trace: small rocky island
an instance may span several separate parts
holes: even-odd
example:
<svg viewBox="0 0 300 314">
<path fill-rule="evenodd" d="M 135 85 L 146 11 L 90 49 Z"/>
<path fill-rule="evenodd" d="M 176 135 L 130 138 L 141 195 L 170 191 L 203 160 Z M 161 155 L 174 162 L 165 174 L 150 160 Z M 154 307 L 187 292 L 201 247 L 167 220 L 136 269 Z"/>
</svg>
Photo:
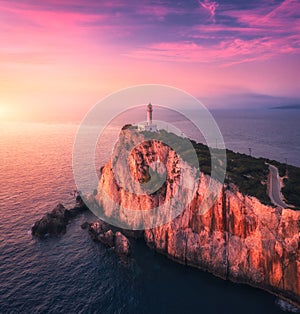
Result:
<svg viewBox="0 0 300 314">
<path fill-rule="evenodd" d="M 286 166 L 276 162 L 227 151 L 227 176 L 225 181 L 220 188 L 214 204 L 206 213 L 199 214 L 199 208 L 210 179 L 210 164 L 207 160 L 208 148 L 201 144 L 192 142 L 198 155 L 201 172 L 199 182 L 195 182 L 195 196 L 181 214 L 166 224 L 147 229 L 141 234 L 149 247 L 179 263 L 208 271 L 224 279 L 246 284 L 266 290 L 300 308 L 300 211 L 296 210 L 300 204 L 297 192 L 299 188 L 297 175 L 300 169 L 289 166 L 289 177 L 286 176 Z M 156 139 L 152 141 L 145 141 L 144 132 L 128 127 L 121 131 L 120 138 L 115 147 L 116 155 L 124 156 L 123 150 L 134 140 L 141 143 L 131 154 L 129 167 L 134 178 L 141 182 L 146 182 L 149 178 L 149 167 L 156 159 L 165 165 L 167 175 L 165 183 L 159 192 L 141 196 L 130 194 L 115 181 L 111 159 L 102 169 L 97 192 L 93 196 L 93 202 L 97 204 L 107 219 L 122 221 L 126 226 L 132 224 L 123 208 L 127 207 L 139 210 L 146 210 L 172 199 L 173 191 L 181 191 L 183 196 L 187 194 L 178 183 L 178 157 L 169 146 L 163 144 L 166 131 L 156 131 Z M 40 237 L 49 234 L 56 234 L 65 232 L 67 224 L 73 216 L 87 209 L 80 199 L 76 207 L 70 210 L 65 209 L 62 205 L 58 205 L 51 213 L 47 214 L 32 227 L 32 234 Z M 88 230 L 93 240 L 98 241 L 109 247 L 113 247 L 117 254 L 130 255 L 130 243 L 122 230 L 116 230 L 111 226 L 99 220 L 93 223 L 84 225 Z M 268 167 L 267 163 L 277 166 L 281 177 L 285 177 L 285 187 L 284 196 L 288 203 L 295 205 L 295 208 L 284 208 L 273 205 L 268 196 Z M 115 203 L 107 202 L 105 195 L 113 199 Z M 174 142 L 182 140 L 173 134 Z M 187 168 L 192 166 L 183 164 Z"/>
<path fill-rule="evenodd" d="M 82 225 L 82 228 L 88 227 L 89 233 L 94 241 L 98 241 L 110 248 L 114 248 L 114 250 L 117 254 L 121 255 L 130 256 L 130 243 L 128 239 L 122 232 L 118 231 L 114 232 L 111 226 L 103 221 L 99 220 L 90 224 L 86 223 Z"/>
<path fill-rule="evenodd" d="M 65 208 L 62 204 L 58 204 L 50 213 L 46 213 L 40 220 L 36 221 L 32 228 L 32 235 L 42 239 L 50 235 L 58 235 L 65 234 L 68 223 L 79 214 L 85 212 L 88 208 L 82 199 L 80 195 L 77 195 L 76 200 L 76 205 L 70 209 Z M 110 248 L 113 248 L 116 253 L 123 256 L 130 256 L 130 243 L 127 237 L 120 231 L 112 231 L 117 229 L 102 220 L 98 220 L 92 223 L 87 222 L 82 225 L 82 229 L 88 229 L 90 235 L 93 240 L 101 243 Z"/>
<path fill-rule="evenodd" d="M 58 204 L 50 213 L 46 213 L 40 220 L 36 221 L 32 228 L 32 235 L 42 238 L 46 237 L 48 235 L 54 235 L 65 234 L 67 225 L 71 219 L 75 217 L 80 213 L 88 209 L 82 199 L 80 195 L 76 195 L 76 205 L 70 209 L 66 209 L 62 204 Z"/>
</svg>

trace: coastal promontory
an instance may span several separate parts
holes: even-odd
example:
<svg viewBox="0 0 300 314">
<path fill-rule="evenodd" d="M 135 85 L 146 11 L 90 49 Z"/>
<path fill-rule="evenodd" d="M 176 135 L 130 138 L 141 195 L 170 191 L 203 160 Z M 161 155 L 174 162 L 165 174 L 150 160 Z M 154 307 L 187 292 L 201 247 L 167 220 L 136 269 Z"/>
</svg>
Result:
<svg viewBox="0 0 300 314">
<path fill-rule="evenodd" d="M 300 212 L 292 209 L 277 207 L 269 202 L 268 198 L 261 200 L 257 197 L 240 191 L 239 186 L 228 180 L 224 183 L 214 182 L 219 188 L 213 205 L 205 212 L 198 212 L 211 179 L 208 173 L 200 172 L 198 181 L 194 181 L 192 165 L 191 165 L 189 182 L 194 182 L 194 196 L 180 215 L 164 224 L 145 230 L 145 242 L 153 249 L 180 263 L 206 270 L 217 276 L 236 282 L 248 284 L 269 291 L 287 300 L 295 305 L 300 306 L 300 259 L 299 250 Z M 131 176 L 142 183 L 149 178 L 149 168 L 156 160 L 164 164 L 166 179 L 162 187 L 155 193 L 137 195 L 129 192 L 123 187 L 118 184 L 114 174 L 111 159 L 102 169 L 96 200 L 106 217 L 111 220 L 117 220 L 129 225 L 135 217 L 126 215 L 126 208 L 130 207 L 137 211 L 146 211 L 163 203 L 170 201 L 175 193 L 180 192 L 183 202 L 188 193 L 179 185 L 180 167 L 189 167 L 188 163 L 180 165 L 179 156 L 168 145 L 164 145 L 159 139 L 159 133 L 156 140 L 146 142 L 143 133 L 129 128 L 121 131 L 120 138 L 115 147 L 116 155 L 120 156 L 124 154 L 123 150 L 133 141 L 141 143 L 132 151 L 128 160 L 123 159 L 124 168 L 129 167 Z M 263 189 L 267 190 L 267 182 L 261 182 Z M 124 175 L 121 170 L 117 176 Z M 107 201 L 109 197 L 113 202 Z"/>
</svg>

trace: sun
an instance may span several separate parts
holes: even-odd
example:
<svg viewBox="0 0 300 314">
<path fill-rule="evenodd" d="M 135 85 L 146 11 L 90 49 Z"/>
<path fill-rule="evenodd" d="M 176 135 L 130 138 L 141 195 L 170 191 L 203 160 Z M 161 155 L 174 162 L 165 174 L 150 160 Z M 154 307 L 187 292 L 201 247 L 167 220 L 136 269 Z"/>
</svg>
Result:
<svg viewBox="0 0 300 314">
<path fill-rule="evenodd" d="M 9 118 L 11 111 L 10 113 L 9 106 L 6 104 L 4 104 L 0 102 L 0 120 L 5 120 Z"/>
</svg>

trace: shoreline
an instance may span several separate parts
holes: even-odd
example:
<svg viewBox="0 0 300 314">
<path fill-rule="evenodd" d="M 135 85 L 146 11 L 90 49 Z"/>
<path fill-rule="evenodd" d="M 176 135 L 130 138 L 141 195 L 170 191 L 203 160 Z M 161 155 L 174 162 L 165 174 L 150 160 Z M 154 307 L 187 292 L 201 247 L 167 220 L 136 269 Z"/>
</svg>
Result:
<svg viewBox="0 0 300 314">
<path fill-rule="evenodd" d="M 167 258 L 174 263 L 178 264 L 204 272 L 206 272 L 220 279 L 234 283 L 253 287 L 253 288 L 265 291 L 275 296 L 291 305 L 300 310 L 300 301 L 298 302 L 294 299 L 280 293 L 269 287 L 259 285 L 249 281 L 245 280 L 240 280 L 237 278 L 226 275 L 225 277 L 221 275 L 218 271 L 203 265 L 195 264 L 175 258 L 164 251 L 151 246 L 151 244 L 147 242 L 144 236 L 144 232 L 140 231 L 133 231 L 115 227 L 111 225 L 98 217 L 94 222 L 90 223 L 86 222 L 82 225 L 81 226 L 82 230 L 87 228 L 82 226 L 88 224 L 88 229 L 96 222 L 98 222 L 105 225 L 105 231 L 113 229 L 115 233 L 117 229 L 118 230 L 126 236 L 124 237 L 133 240 L 142 240 L 144 245 L 149 249 Z M 98 234 L 93 230 L 88 230 L 90 235 L 91 240 L 101 243 L 109 249 L 113 246 L 106 243 L 106 242 L 101 240 Z M 128 253 L 124 254 L 119 251 L 118 255 L 123 258 L 129 255 Z M 88 210 L 85 205 L 83 210 L 78 211 L 78 214 L 81 214 Z M 48 236 L 43 237 L 36 235 L 38 238 L 43 239 Z M 76 216 L 71 217 L 76 219 Z M 69 220 L 67 224 L 71 223 Z M 65 232 L 60 233 L 63 235 Z M 51 235 L 57 235 L 56 233 Z"/>
</svg>

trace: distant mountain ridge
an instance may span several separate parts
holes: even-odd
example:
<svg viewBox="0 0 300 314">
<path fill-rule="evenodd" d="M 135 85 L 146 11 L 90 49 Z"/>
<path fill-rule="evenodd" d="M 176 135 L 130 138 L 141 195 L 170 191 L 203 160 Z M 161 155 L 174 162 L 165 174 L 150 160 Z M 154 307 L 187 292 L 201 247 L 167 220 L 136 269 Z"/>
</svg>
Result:
<svg viewBox="0 0 300 314">
<path fill-rule="evenodd" d="M 294 104 L 296 105 L 277 106 L 269 108 L 271 109 L 275 109 L 286 110 L 290 110 L 295 109 L 300 110 L 300 104 Z"/>
</svg>

